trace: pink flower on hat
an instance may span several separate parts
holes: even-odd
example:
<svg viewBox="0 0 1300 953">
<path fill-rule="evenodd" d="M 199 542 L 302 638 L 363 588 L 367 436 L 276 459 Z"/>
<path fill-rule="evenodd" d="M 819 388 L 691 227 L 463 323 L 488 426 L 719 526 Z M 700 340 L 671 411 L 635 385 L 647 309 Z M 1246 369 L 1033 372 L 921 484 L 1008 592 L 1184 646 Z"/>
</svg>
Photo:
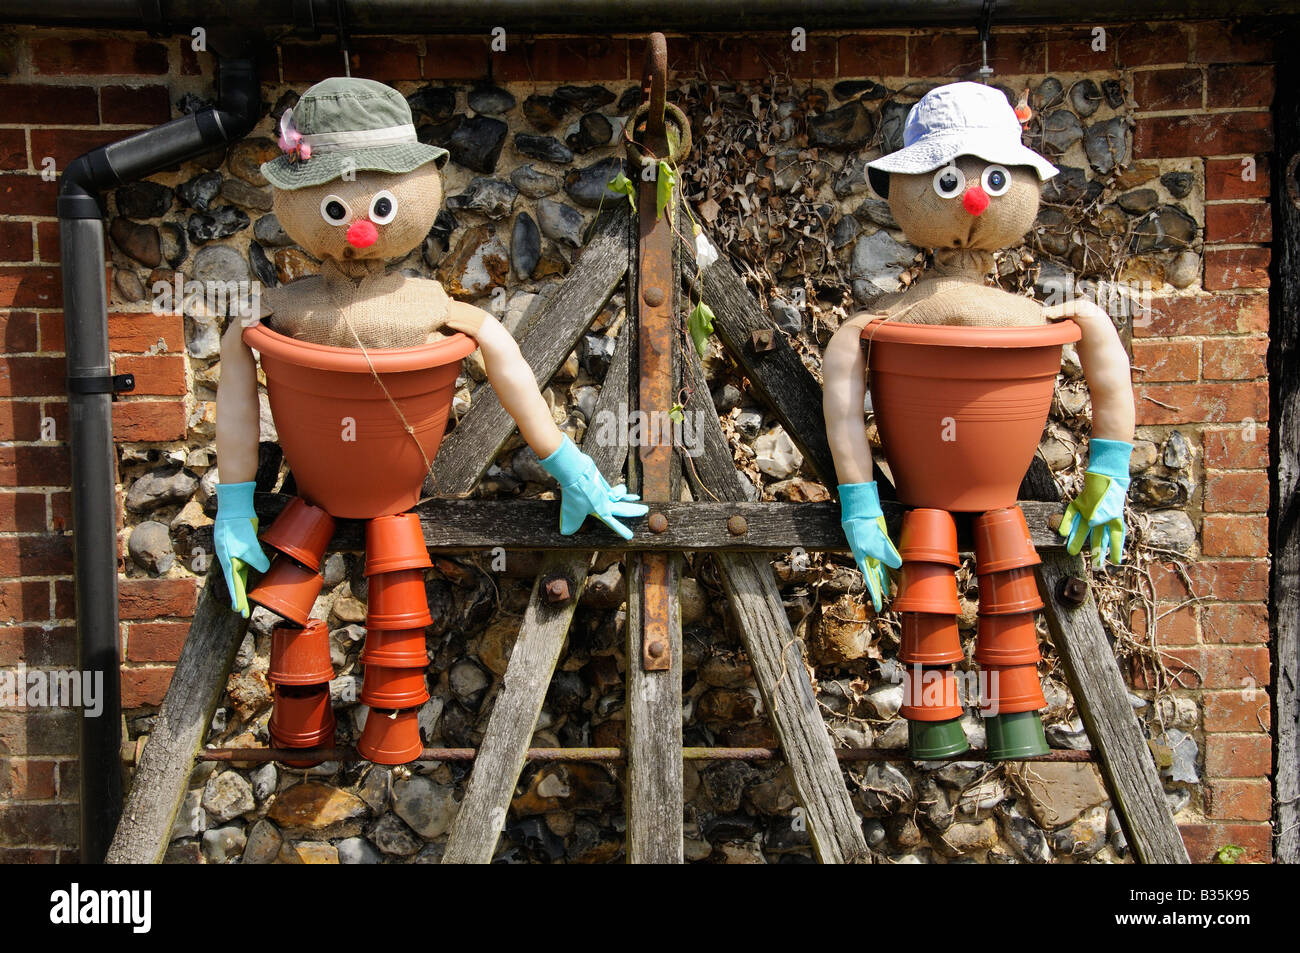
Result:
<svg viewBox="0 0 1300 953">
<path fill-rule="evenodd" d="M 303 137 L 294 124 L 292 108 L 287 108 L 281 117 L 280 126 L 279 146 L 291 161 L 305 161 L 311 158 L 311 145 Z"/>
</svg>

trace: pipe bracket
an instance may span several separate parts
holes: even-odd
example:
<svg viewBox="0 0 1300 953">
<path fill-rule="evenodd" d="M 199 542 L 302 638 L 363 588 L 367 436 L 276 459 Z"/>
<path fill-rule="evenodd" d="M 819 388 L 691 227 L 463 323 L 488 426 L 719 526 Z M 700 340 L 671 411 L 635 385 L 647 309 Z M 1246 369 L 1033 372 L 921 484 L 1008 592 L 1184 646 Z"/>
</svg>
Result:
<svg viewBox="0 0 1300 953">
<path fill-rule="evenodd" d="M 135 379 L 132 373 L 127 374 L 91 376 L 67 377 L 67 389 L 70 394 L 96 394 L 109 393 L 113 395 L 115 400 L 117 393 L 124 393 L 133 391 L 135 387 Z"/>
</svg>

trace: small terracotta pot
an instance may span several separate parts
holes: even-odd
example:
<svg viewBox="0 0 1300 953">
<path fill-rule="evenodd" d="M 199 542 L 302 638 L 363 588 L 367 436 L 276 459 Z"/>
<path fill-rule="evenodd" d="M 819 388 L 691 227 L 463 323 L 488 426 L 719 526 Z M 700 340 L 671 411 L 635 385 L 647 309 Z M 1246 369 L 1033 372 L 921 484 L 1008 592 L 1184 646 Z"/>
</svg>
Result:
<svg viewBox="0 0 1300 953">
<path fill-rule="evenodd" d="M 955 672 L 950 668 L 924 668 L 918 673 L 916 666 L 907 666 L 904 675 L 904 702 L 900 709 L 900 715 L 910 720 L 933 722 L 960 718 L 963 712 L 958 693 Z"/>
<path fill-rule="evenodd" d="M 986 715 L 1007 714 L 1039 710 L 1048 706 L 1042 690 L 1036 663 L 1018 665 L 1004 666 L 984 666 L 985 684 L 981 701 L 981 712 Z"/>
<path fill-rule="evenodd" d="M 295 497 L 261 536 L 261 541 L 314 571 L 319 570 L 326 549 L 334 533 L 335 521 L 325 510 L 308 503 L 300 497 Z"/>
<path fill-rule="evenodd" d="M 396 630 L 377 630 L 368 632 L 360 660 L 366 666 L 372 665 L 393 668 L 425 668 L 429 662 L 425 639 L 425 630 L 421 628 Z"/>
<path fill-rule="evenodd" d="M 1018 505 L 983 513 L 974 521 L 974 530 L 977 574 L 981 576 L 996 572 L 1040 564 L 1041 560 L 1034 547 L 1023 512 Z"/>
<path fill-rule="evenodd" d="M 950 513 L 939 509 L 918 508 L 907 511 L 903 518 L 899 549 L 903 562 L 918 561 L 939 563 L 955 567 L 959 565 L 957 534 L 955 523 Z"/>
<path fill-rule="evenodd" d="M 898 594 L 893 603 L 893 608 L 900 612 L 936 613 L 956 616 L 960 611 L 956 581 L 952 566 L 930 562 L 904 562 L 901 571 L 901 580 Z"/>
<path fill-rule="evenodd" d="M 366 560 L 364 575 L 368 576 L 408 569 L 428 568 L 433 565 L 424 541 L 423 532 L 418 515 L 412 512 L 372 519 L 366 524 Z"/>
<path fill-rule="evenodd" d="M 902 644 L 897 656 L 900 662 L 924 665 L 944 665 L 960 661 L 965 657 L 956 620 L 952 615 L 928 613 L 904 612 L 902 616 Z"/>
<path fill-rule="evenodd" d="M 1014 504 L 1046 423 L 1063 344 L 1080 339 L 1079 326 L 1067 320 L 1031 327 L 1006 328 L 904 324 L 881 320 L 868 323 L 861 332 L 870 372 L 869 384 L 876 421 L 900 500 L 908 505 L 977 513 Z"/>
<path fill-rule="evenodd" d="M 360 698 L 361 702 L 374 708 L 396 709 L 422 705 L 430 696 L 422 668 L 391 668 L 383 666 L 366 666 Z"/>
<path fill-rule="evenodd" d="M 315 685 L 328 683 L 334 675 L 330 654 L 328 630 L 323 621 L 312 619 L 303 627 L 279 624 L 272 628 L 270 659 L 267 680 L 273 684 L 288 685 Z"/>
<path fill-rule="evenodd" d="M 335 718 L 331 705 L 328 684 L 309 686 L 276 686 L 272 714 L 268 727 L 274 736 L 286 747 L 314 747 L 320 745 L 328 737 L 332 739 L 335 727 Z"/>
<path fill-rule="evenodd" d="M 432 623 L 424 582 L 423 569 L 407 569 L 380 573 L 369 577 L 366 625 L 368 631 L 381 630 L 397 630 L 421 628 Z"/>
<path fill-rule="evenodd" d="M 319 573 L 306 568 L 286 556 L 280 555 L 275 558 L 267 572 L 248 596 L 249 601 L 263 606 L 299 626 L 307 626 L 311 609 L 323 586 L 323 578 Z"/>
<path fill-rule="evenodd" d="M 395 765 L 408 763 L 420 755 L 423 748 L 418 722 L 418 708 L 393 711 L 372 708 L 368 713 L 364 729 L 357 745 L 358 752 L 367 759 L 375 763 Z"/>
<path fill-rule="evenodd" d="M 1041 659 L 1033 611 L 1008 615 L 980 615 L 974 659 L 982 666 L 999 666 L 1035 663 Z"/>
<path fill-rule="evenodd" d="M 362 349 L 321 345 L 298 341 L 258 324 L 243 330 L 243 341 L 260 353 L 272 415 L 279 431 L 279 439 L 300 493 L 336 517 L 367 518 L 408 511 L 418 502 L 422 484 L 444 434 L 461 360 L 475 350 L 478 342 L 460 332 L 431 344 L 399 349 Z"/>
<path fill-rule="evenodd" d="M 1044 606 L 1039 594 L 1034 569 L 1028 567 L 1006 570 L 979 576 L 979 615 L 1004 615 L 1031 612 Z"/>
</svg>

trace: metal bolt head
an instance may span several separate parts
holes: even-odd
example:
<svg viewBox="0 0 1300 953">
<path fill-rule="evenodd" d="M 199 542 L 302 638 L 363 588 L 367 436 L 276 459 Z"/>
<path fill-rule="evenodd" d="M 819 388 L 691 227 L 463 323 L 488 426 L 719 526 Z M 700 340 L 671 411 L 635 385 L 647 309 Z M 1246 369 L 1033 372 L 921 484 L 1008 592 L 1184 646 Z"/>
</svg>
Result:
<svg viewBox="0 0 1300 953">
<path fill-rule="evenodd" d="M 756 329 L 751 332 L 751 346 L 755 352 L 764 352 L 773 350 L 776 345 L 773 330 L 765 328 L 763 329 Z"/>
<path fill-rule="evenodd" d="M 657 640 L 650 643 L 647 649 L 649 655 L 654 658 L 659 658 L 663 656 L 665 649 L 663 642 Z"/>
<path fill-rule="evenodd" d="M 738 515 L 734 515 L 728 519 L 727 526 L 731 535 L 736 536 L 744 535 L 747 531 L 747 520 L 742 516 Z"/>
<path fill-rule="evenodd" d="M 665 299 L 664 292 L 660 288 L 652 286 L 647 286 L 642 293 L 642 297 L 645 303 L 651 307 L 658 307 L 663 304 Z"/>
<path fill-rule="evenodd" d="M 660 512 L 655 512 L 650 515 L 648 521 L 648 526 L 651 531 L 655 533 L 664 533 L 668 527 L 668 522 L 666 516 Z"/>
<path fill-rule="evenodd" d="M 1059 591 L 1060 600 L 1076 607 L 1082 605 L 1088 594 L 1088 584 L 1083 578 L 1072 577 L 1062 581 Z"/>
<path fill-rule="evenodd" d="M 567 603 L 572 597 L 571 586 L 569 580 L 563 577 L 553 577 L 544 582 L 543 590 L 546 601 L 551 604 L 560 604 Z"/>
</svg>

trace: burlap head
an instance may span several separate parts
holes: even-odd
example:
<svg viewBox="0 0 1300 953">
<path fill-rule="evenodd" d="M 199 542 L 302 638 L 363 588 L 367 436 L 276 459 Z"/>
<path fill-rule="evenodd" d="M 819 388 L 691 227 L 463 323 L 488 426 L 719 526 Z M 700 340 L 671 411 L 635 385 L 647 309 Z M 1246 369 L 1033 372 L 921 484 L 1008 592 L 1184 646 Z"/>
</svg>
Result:
<svg viewBox="0 0 1300 953">
<path fill-rule="evenodd" d="M 419 245 L 431 229 L 442 202 L 441 173 L 430 163 L 406 173 L 357 172 L 353 180 L 336 179 L 318 186 L 287 190 L 273 189 L 274 212 L 289 237 L 314 257 L 344 262 L 360 259 L 390 260 L 403 258 Z M 349 225 L 356 220 L 370 217 L 372 203 L 378 194 L 386 189 L 396 202 L 396 212 L 388 224 L 377 224 L 378 238 L 371 246 L 359 249 L 350 245 L 346 237 Z M 349 213 L 339 225 L 329 221 L 322 212 L 322 205 L 331 197 L 341 201 Z"/>
<path fill-rule="evenodd" d="M 1009 167 L 1011 183 L 1005 194 L 990 196 L 989 206 L 980 215 L 971 215 L 963 206 L 961 192 L 951 198 L 941 197 L 934 189 L 934 172 L 916 174 L 888 173 L 887 196 L 892 213 L 910 242 L 921 248 L 963 248 L 992 251 L 1017 244 L 1032 226 L 1038 211 L 1040 184 L 1036 170 L 1027 166 Z M 970 156 L 961 156 L 955 162 L 970 185 L 980 183 L 983 172 L 990 163 Z"/>
</svg>

